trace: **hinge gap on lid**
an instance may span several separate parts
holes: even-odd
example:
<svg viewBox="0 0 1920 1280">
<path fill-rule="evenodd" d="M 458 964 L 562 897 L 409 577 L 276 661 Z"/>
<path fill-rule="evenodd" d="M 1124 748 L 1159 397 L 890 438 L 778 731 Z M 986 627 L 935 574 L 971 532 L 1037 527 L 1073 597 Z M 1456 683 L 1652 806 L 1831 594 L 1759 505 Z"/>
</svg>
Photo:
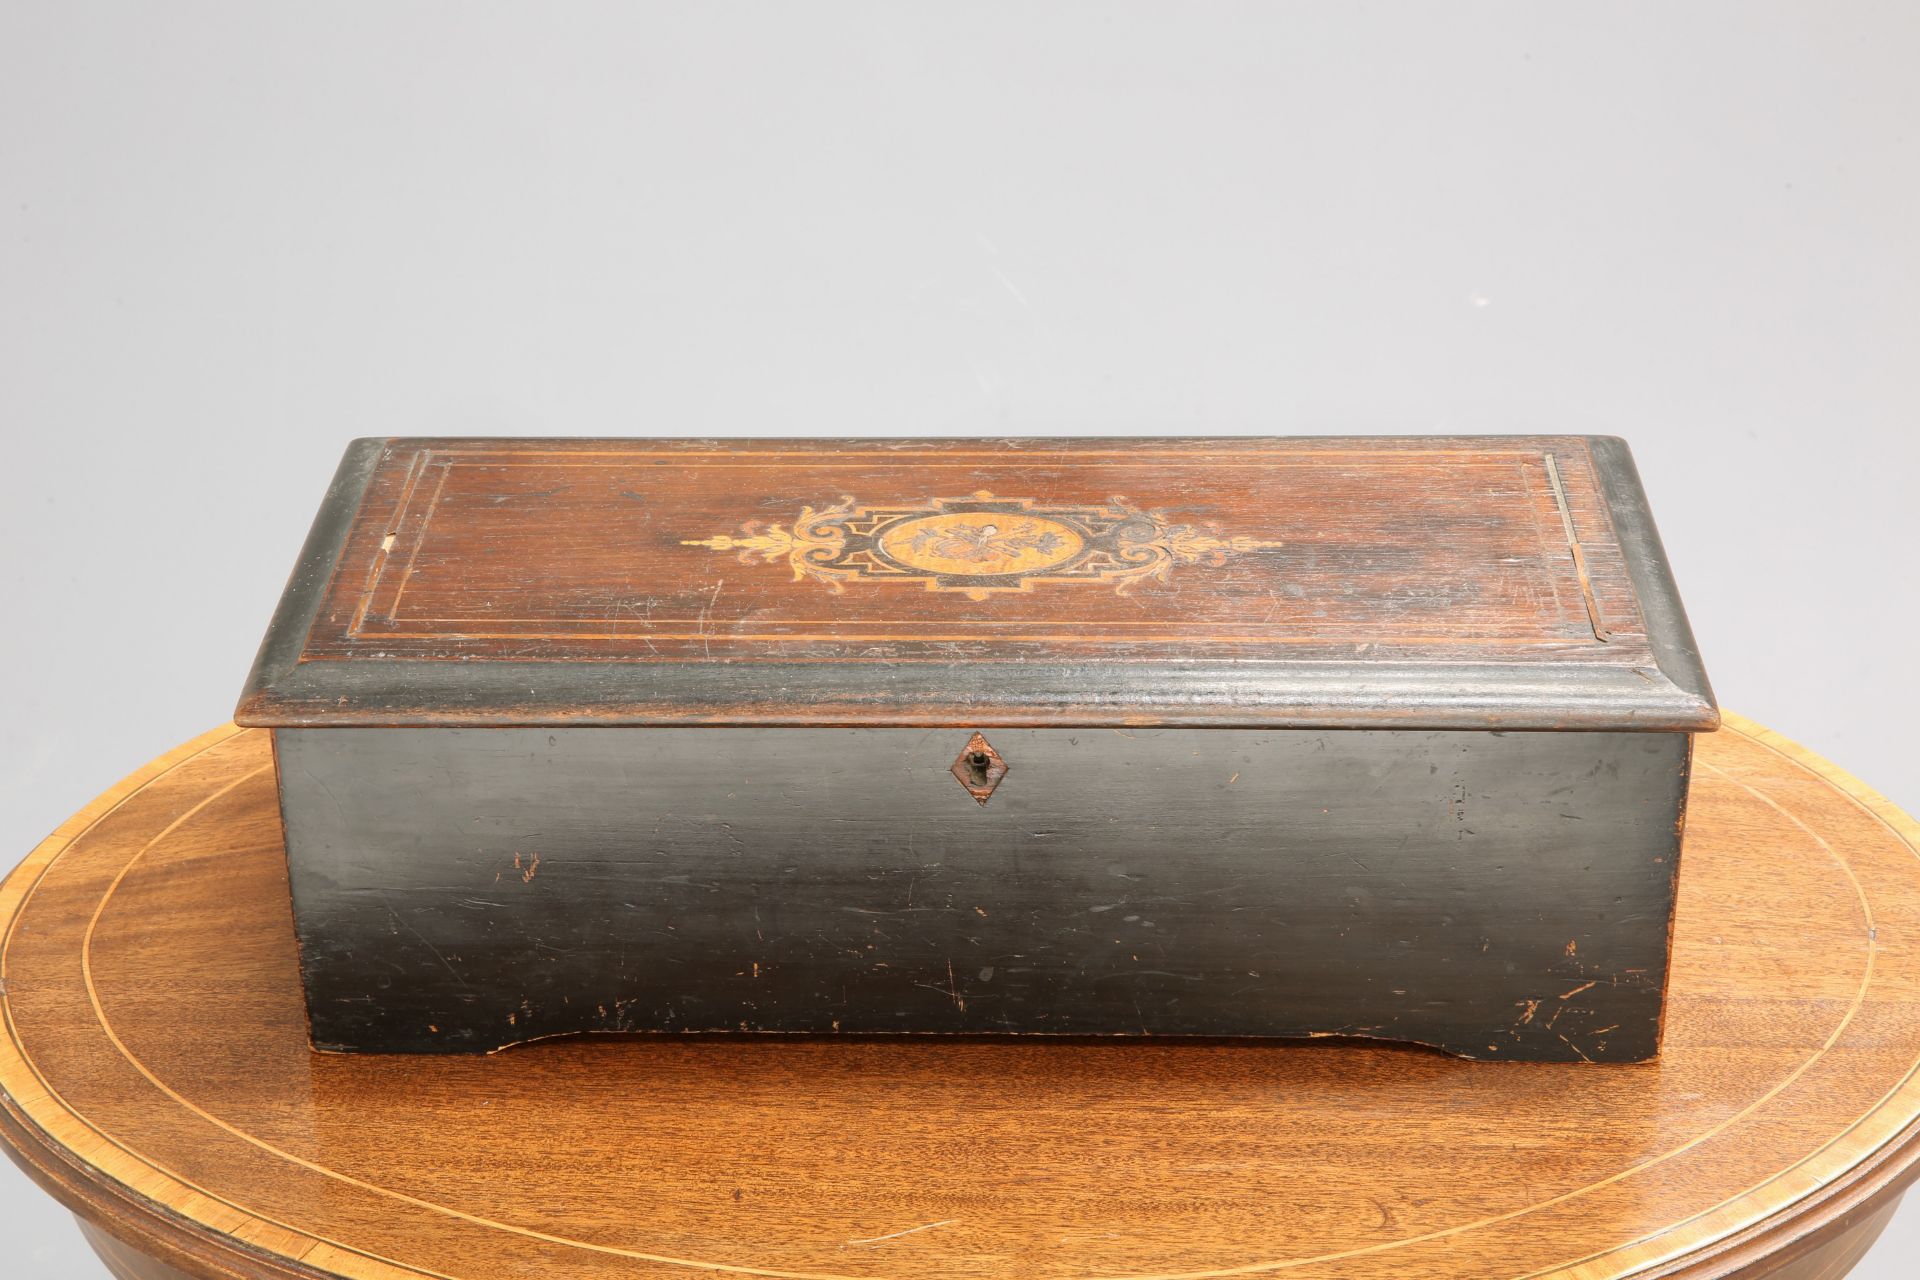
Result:
<svg viewBox="0 0 1920 1280">
<path fill-rule="evenodd" d="M 1578 537 L 1555 458 L 1551 453 L 1543 454 L 1550 485 L 1556 502 L 1579 582 L 1591 629 L 1596 639 L 1604 643 L 1611 639 L 1612 633 L 1604 624 L 1593 589 L 1583 549 Z"/>
</svg>

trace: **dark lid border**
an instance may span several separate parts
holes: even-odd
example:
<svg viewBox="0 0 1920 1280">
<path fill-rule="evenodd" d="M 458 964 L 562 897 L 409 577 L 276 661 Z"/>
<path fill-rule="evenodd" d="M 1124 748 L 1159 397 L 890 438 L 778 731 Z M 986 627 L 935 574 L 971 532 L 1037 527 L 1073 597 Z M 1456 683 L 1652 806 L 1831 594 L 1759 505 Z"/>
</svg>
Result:
<svg viewBox="0 0 1920 1280">
<path fill-rule="evenodd" d="M 1707 730 L 1719 726 L 1717 704 L 1638 470 L 1626 440 L 1612 436 L 1585 437 L 1608 502 L 1616 537 L 1629 570 L 1646 629 L 1646 635 L 1661 674 L 1679 690 L 1697 699 L 1711 714 L 1711 723 L 1699 726 Z"/>
</svg>

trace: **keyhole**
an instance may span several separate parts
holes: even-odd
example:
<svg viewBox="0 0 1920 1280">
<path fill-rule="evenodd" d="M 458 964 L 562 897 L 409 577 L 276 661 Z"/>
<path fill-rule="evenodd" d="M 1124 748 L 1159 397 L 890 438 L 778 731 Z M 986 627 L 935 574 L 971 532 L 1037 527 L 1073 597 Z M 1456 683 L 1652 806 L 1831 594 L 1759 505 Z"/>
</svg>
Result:
<svg viewBox="0 0 1920 1280">
<path fill-rule="evenodd" d="M 984 804 L 1007 773 L 1009 766 L 980 734 L 975 733 L 950 765 L 950 772 L 973 796 L 979 803 Z"/>
</svg>

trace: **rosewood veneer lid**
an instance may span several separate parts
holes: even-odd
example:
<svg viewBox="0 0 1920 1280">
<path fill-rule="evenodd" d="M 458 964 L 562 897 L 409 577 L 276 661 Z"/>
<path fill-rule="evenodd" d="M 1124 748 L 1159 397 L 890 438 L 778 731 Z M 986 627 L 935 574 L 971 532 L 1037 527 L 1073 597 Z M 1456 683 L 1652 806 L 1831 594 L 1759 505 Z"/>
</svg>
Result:
<svg viewBox="0 0 1920 1280">
<path fill-rule="evenodd" d="M 1709 730 L 1719 718 L 1626 445 L 1614 438 L 1552 437 L 891 440 L 364 439 L 349 446 L 273 621 L 235 717 L 242 725 L 1002 725 Z"/>
</svg>

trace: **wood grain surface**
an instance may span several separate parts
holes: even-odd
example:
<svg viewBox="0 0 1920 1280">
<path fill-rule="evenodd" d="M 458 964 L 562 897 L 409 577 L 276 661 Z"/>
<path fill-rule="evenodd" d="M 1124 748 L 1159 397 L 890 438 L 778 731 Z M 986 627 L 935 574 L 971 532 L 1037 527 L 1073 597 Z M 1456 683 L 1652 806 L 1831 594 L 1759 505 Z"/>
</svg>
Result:
<svg viewBox="0 0 1920 1280">
<path fill-rule="evenodd" d="M 237 713 L 241 724 L 638 723 L 1084 724 L 1296 721 L 1337 728 L 1358 720 L 1423 727 L 1710 729 L 1714 712 L 1628 453 L 1617 439 L 1488 437 L 987 440 L 368 439 L 349 449 Z"/>
<path fill-rule="evenodd" d="M 1462 1062 L 1426 1052 L 1368 1046 L 667 1038 L 545 1042 L 478 1059 L 316 1057 L 306 1047 L 266 735 L 226 727 L 157 761 L 75 816 L 0 887 L 5 1036 L 0 1038 L 0 1127 L 22 1166 L 65 1204 L 122 1245 L 119 1274 L 249 1277 L 773 1276 L 778 1277 L 1208 1277 L 1283 1274 L 1317 1279 L 1841 1275 L 1884 1223 L 1920 1152 L 1920 828 L 1850 777 L 1755 726 L 1735 720 L 1700 745 L 1676 936 L 1670 1032 L 1658 1063 L 1612 1067 Z"/>
<path fill-rule="evenodd" d="M 853 647 L 895 659 L 1160 653 L 1191 657 L 1211 647 L 1476 651 L 1540 661 L 1579 660 L 1606 641 L 1616 662 L 1649 661 L 1639 611 L 1590 454 L 1578 438 L 1473 441 L 1096 441 L 1051 448 L 1043 442 L 899 441 L 691 442 L 678 441 L 398 442 L 384 454 L 358 513 L 304 656 L 314 660 L 376 653 L 424 657 L 614 657 L 647 662 L 830 655 Z M 904 529 L 846 557 L 825 554 L 848 530 L 925 513 Z M 1132 519 L 1116 546 L 1136 556 L 1097 553 L 1072 531 Z M 1021 505 L 1010 512 L 975 510 L 993 497 Z"/>
</svg>

